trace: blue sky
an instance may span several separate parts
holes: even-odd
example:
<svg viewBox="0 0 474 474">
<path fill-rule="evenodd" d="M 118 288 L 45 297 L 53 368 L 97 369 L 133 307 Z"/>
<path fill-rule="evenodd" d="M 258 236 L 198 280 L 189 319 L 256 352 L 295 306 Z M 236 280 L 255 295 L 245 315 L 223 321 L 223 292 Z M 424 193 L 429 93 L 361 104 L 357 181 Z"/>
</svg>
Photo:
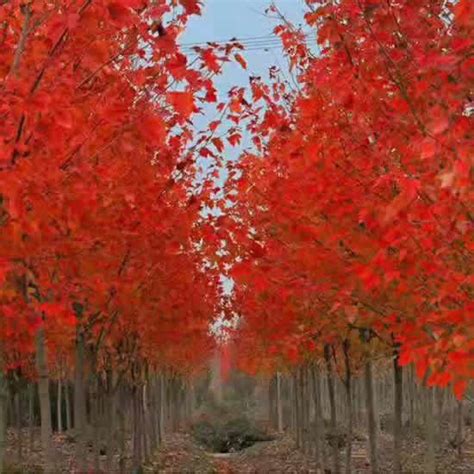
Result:
<svg viewBox="0 0 474 474">
<path fill-rule="evenodd" d="M 203 0 L 203 5 L 202 15 L 192 17 L 188 24 L 187 31 L 180 37 L 180 43 L 189 51 L 189 45 L 193 43 L 203 43 L 211 41 L 223 42 L 234 38 L 244 41 L 249 38 L 261 38 L 256 40 L 251 39 L 247 50 L 242 52 L 248 64 L 248 69 L 244 70 L 240 65 L 234 62 L 226 64 L 221 74 L 215 78 L 215 85 L 221 100 L 225 100 L 227 91 L 234 86 L 247 86 L 249 75 L 260 76 L 265 78 L 270 67 L 274 65 L 278 67 L 283 71 L 287 71 L 288 65 L 277 37 L 273 33 L 273 28 L 281 22 L 265 14 L 265 10 L 270 6 L 272 0 Z M 275 5 L 287 19 L 296 25 L 304 24 L 303 16 L 307 10 L 304 0 L 274 0 Z M 195 117 L 194 122 L 197 129 L 203 129 L 208 123 L 216 118 L 216 114 L 212 107 L 204 107 L 204 115 Z M 228 145 L 224 153 L 227 160 L 237 159 L 242 149 L 250 146 L 250 137 L 244 135 L 241 147 L 233 148 Z M 216 184 L 222 184 L 227 179 L 227 170 L 222 168 Z M 200 159 L 199 162 L 205 174 L 209 160 Z"/>
<path fill-rule="evenodd" d="M 275 65 L 283 71 L 287 70 L 288 64 L 276 37 L 272 35 L 274 27 L 280 22 L 276 19 L 264 14 L 272 0 L 203 0 L 204 6 L 201 16 L 191 18 L 186 31 L 180 39 L 180 43 L 185 47 L 190 43 L 203 43 L 213 41 L 223 42 L 234 38 L 241 40 L 271 36 L 270 41 L 264 39 L 250 40 L 248 50 L 242 53 L 246 60 L 248 67 L 246 71 L 236 63 L 227 64 L 224 68 L 222 74 L 215 78 L 215 85 L 221 100 L 225 98 L 228 90 L 234 86 L 247 86 L 249 75 L 266 77 L 271 66 Z M 304 0 L 274 0 L 275 5 L 287 19 L 296 25 L 304 24 L 303 17 L 306 10 Z M 237 159 L 241 149 L 249 146 L 249 142 L 244 135 L 242 146 L 234 149 L 228 145 L 224 152 L 226 159 Z M 204 116 L 195 118 L 195 124 L 198 129 L 203 127 L 215 118 L 206 106 L 204 110 Z M 232 292 L 233 281 L 222 276 L 224 291 L 228 294 Z M 216 181 L 216 185 L 222 185 L 227 178 L 227 169 L 223 167 L 220 171 L 220 177 Z M 214 329 L 218 328 L 224 323 L 218 318 Z M 205 174 L 206 167 L 206 160 L 200 162 Z M 219 214 L 218 210 L 210 210 L 210 214 Z"/>
<path fill-rule="evenodd" d="M 197 42 L 218 41 L 224 41 L 232 38 L 243 39 L 251 37 L 259 37 L 272 34 L 272 30 L 278 24 L 275 20 L 265 16 L 264 11 L 270 4 L 270 0 L 204 0 L 204 8 L 201 16 L 191 18 L 187 30 L 180 40 L 182 44 Z M 270 66 L 280 62 L 282 69 L 286 63 L 281 48 L 272 48 L 267 51 L 253 49 L 244 53 L 248 63 L 248 71 L 244 71 L 239 65 L 235 64 L 228 65 L 224 70 L 222 75 L 216 79 L 216 85 L 220 92 L 224 92 L 234 85 L 248 85 L 248 74 L 259 75 L 265 75 Z M 303 18 L 305 7 L 303 0 L 274 0 L 276 4 L 285 17 L 296 24 L 303 23 Z"/>
</svg>

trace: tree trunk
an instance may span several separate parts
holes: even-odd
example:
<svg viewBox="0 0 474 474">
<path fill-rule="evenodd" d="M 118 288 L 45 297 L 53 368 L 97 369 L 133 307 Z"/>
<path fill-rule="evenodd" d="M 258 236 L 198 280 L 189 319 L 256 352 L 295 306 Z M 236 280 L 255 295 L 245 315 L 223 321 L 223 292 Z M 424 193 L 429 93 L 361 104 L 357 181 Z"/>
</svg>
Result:
<svg viewBox="0 0 474 474">
<path fill-rule="evenodd" d="M 165 381 L 165 376 L 161 373 L 159 378 L 160 384 L 159 408 L 159 433 L 160 443 L 163 441 L 165 428 L 164 429 L 165 417 L 165 398 L 166 394 Z"/>
<path fill-rule="evenodd" d="M 7 414 L 7 385 L 0 359 L 0 473 L 4 473 L 4 465 L 6 446 L 6 436 Z"/>
<path fill-rule="evenodd" d="M 97 375 L 93 375 L 90 385 L 90 392 L 89 390 L 91 405 L 91 414 L 92 436 L 93 464 L 94 468 L 94 472 L 99 472 L 100 468 L 100 419 L 99 396 L 99 381 Z"/>
<path fill-rule="evenodd" d="M 299 371 L 297 368 L 294 375 L 294 392 L 295 414 L 295 418 L 296 440 L 296 447 L 301 449 L 302 443 L 301 410 L 300 390 L 299 383 Z"/>
<path fill-rule="evenodd" d="M 137 472 L 141 465 L 143 447 L 142 446 L 142 426 L 140 413 L 141 409 L 140 396 L 139 397 L 140 388 L 134 387 L 132 398 L 133 410 L 133 465 L 132 472 Z"/>
<path fill-rule="evenodd" d="M 19 387 L 15 395 L 15 407 L 17 427 L 17 433 L 18 437 L 17 446 L 17 461 L 18 465 L 22 465 L 23 441 L 22 422 L 21 399 L 21 393 Z"/>
<path fill-rule="evenodd" d="M 75 365 L 74 401 L 74 423 L 76 443 L 76 459 L 77 467 L 80 472 L 85 472 L 87 465 L 86 436 L 86 404 L 85 393 L 84 370 L 85 357 L 84 336 L 80 327 L 77 330 L 76 342 Z"/>
<path fill-rule="evenodd" d="M 353 426 L 352 394 L 352 374 L 349 356 L 349 352 L 350 346 L 349 340 L 345 339 L 343 343 L 343 347 L 345 368 L 345 378 L 344 382 L 346 391 L 347 417 L 347 432 L 346 465 L 346 474 L 350 474 L 351 470 L 352 452 Z"/>
<path fill-rule="evenodd" d="M 378 431 L 376 424 L 373 379 L 372 363 L 369 358 L 365 363 L 364 370 L 365 391 L 366 399 L 366 408 L 368 421 L 369 437 L 369 445 L 371 470 L 374 474 L 378 472 L 377 440 Z"/>
<path fill-rule="evenodd" d="M 113 373 L 109 370 L 107 374 L 107 398 L 108 402 L 107 411 L 107 457 L 106 472 L 113 472 L 113 457 L 115 449 L 115 426 L 116 404 L 116 399 L 114 383 L 113 378 Z"/>
<path fill-rule="evenodd" d="M 34 409 L 34 404 L 35 390 L 36 386 L 34 382 L 31 382 L 28 386 L 28 411 L 29 413 L 28 417 L 29 427 L 29 452 L 31 453 L 33 449 L 34 437 L 35 418 Z M 1 473 L 1 468 L 0 471 Z"/>
<path fill-rule="evenodd" d="M 457 430 L 456 429 L 457 448 L 459 457 L 462 456 L 464 440 L 464 415 L 463 404 L 462 400 L 457 400 Z"/>
<path fill-rule="evenodd" d="M 57 421 L 58 425 L 57 428 L 60 433 L 63 431 L 62 408 L 62 383 L 60 378 L 58 378 L 57 387 Z"/>
<path fill-rule="evenodd" d="M 70 430 L 72 429 L 71 408 L 70 398 L 69 383 L 65 382 L 67 383 L 64 386 L 65 397 L 66 413 L 66 430 Z"/>
<path fill-rule="evenodd" d="M 316 465 L 319 465 L 321 472 L 325 473 L 326 461 L 325 438 L 325 429 L 322 409 L 321 388 L 320 380 L 317 367 L 313 366 L 311 371 L 312 375 L 313 389 L 313 401 L 315 409 L 315 413 L 314 424 L 315 428 L 314 432 L 315 442 L 315 455 Z"/>
<path fill-rule="evenodd" d="M 335 474 L 340 474 L 340 468 L 339 451 L 337 435 L 337 415 L 336 410 L 335 389 L 334 374 L 331 359 L 331 345 L 324 345 L 324 355 L 326 363 L 327 373 L 327 379 L 329 395 L 331 423 L 331 439 L 333 463 L 333 466 Z"/>
<path fill-rule="evenodd" d="M 147 416 L 147 405 L 146 392 L 147 382 L 141 387 L 140 394 L 140 406 L 139 404 L 140 412 L 140 424 L 142 432 L 142 454 L 143 454 L 142 458 L 145 462 L 149 459 L 150 453 L 150 444 L 148 435 L 149 431 L 148 429 L 149 425 L 149 416 Z M 185 404 L 184 395 L 184 389 L 183 392 L 183 409 Z"/>
<path fill-rule="evenodd" d="M 276 376 L 276 394 L 277 416 L 277 430 L 279 433 L 283 432 L 283 408 L 282 401 L 281 378 L 281 373 L 277 371 Z"/>
<path fill-rule="evenodd" d="M 119 434 L 118 432 L 119 440 L 119 470 L 120 474 L 125 474 L 126 470 L 126 430 L 125 419 L 127 407 L 125 397 L 126 393 L 121 393 L 120 400 L 120 408 L 118 411 L 118 422 Z"/>
<path fill-rule="evenodd" d="M 51 404 L 50 400 L 49 383 L 49 376 L 45 340 L 44 327 L 43 325 L 37 330 L 36 341 L 36 361 L 39 381 L 38 382 L 40 407 L 41 421 L 41 442 L 45 457 L 45 471 L 49 472 L 54 471 L 54 458 L 52 444 Z"/>
<path fill-rule="evenodd" d="M 402 448 L 402 420 L 403 398 L 403 376 L 402 369 L 399 365 L 399 349 L 396 345 L 394 349 L 393 367 L 394 377 L 394 473 L 398 474 L 402 472 L 401 454 Z"/>
<path fill-rule="evenodd" d="M 425 435 L 427 446 L 425 454 L 425 461 L 424 466 L 425 472 L 436 472 L 435 447 L 435 429 L 433 407 L 433 403 L 434 389 L 428 387 L 424 387 L 424 402 L 425 414 L 424 418 L 425 430 Z"/>
</svg>

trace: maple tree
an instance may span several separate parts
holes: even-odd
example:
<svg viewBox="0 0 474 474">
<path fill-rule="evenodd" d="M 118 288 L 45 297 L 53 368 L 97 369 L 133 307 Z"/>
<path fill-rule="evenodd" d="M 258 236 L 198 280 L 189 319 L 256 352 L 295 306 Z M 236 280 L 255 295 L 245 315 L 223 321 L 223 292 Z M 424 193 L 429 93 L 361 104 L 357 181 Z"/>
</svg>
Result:
<svg viewBox="0 0 474 474">
<path fill-rule="evenodd" d="M 0 78 L 2 126 L 0 132 L 0 249 L 1 325 L 0 348 L 2 371 L 24 370 L 36 356 L 44 404 L 42 408 L 43 443 L 51 466 L 48 381 L 48 361 L 67 361 L 70 377 L 75 370 L 75 420 L 78 433 L 86 424 L 84 390 L 98 385 L 109 370 L 142 385 L 147 379 L 134 375 L 137 366 L 188 376 L 203 365 L 214 344 L 208 330 L 219 296 L 219 277 L 209 269 L 204 277 L 203 262 L 195 243 L 202 239 L 201 204 L 193 193 L 194 157 L 201 149 L 207 132 L 196 138 L 190 118 L 203 103 L 216 101 L 211 77 L 234 47 L 215 55 L 212 47 L 199 52 L 199 61 L 192 65 L 176 43 L 190 15 L 200 13 L 199 1 L 87 0 L 83 2 L 3 1 L 0 16 L 2 39 Z M 86 463 L 84 438 L 78 442 L 78 462 Z M 107 394 L 112 397 L 117 389 L 108 383 Z"/>
<path fill-rule="evenodd" d="M 460 399 L 473 375 L 474 328 L 471 316 L 473 305 L 473 216 L 472 13 L 472 2 L 413 1 L 389 2 L 347 0 L 339 2 L 309 0 L 306 21 L 316 32 L 320 55 L 310 53 L 297 29 L 286 23 L 276 29 L 287 50 L 301 91 L 292 92 L 277 78 L 271 86 L 254 79 L 240 118 L 255 136 L 256 149 L 243 154 L 227 186 L 235 204 L 226 217 L 228 256 L 224 265 L 235 282 L 236 311 L 243 317 L 236 333 L 247 368 L 253 370 L 285 364 L 298 365 L 309 352 L 315 360 L 323 357 L 323 347 L 339 345 L 354 332 L 367 342 L 374 337 L 382 341 L 381 352 L 394 356 L 396 385 L 395 409 L 401 412 L 401 366 L 414 362 L 419 377 L 429 385 L 452 386 Z"/>
<path fill-rule="evenodd" d="M 396 417 L 395 452 L 400 453 L 402 366 L 413 363 L 424 386 L 452 386 L 460 399 L 474 376 L 473 177 L 473 5 L 470 0 L 447 1 L 307 0 L 306 24 L 319 41 L 317 55 L 305 44 L 307 35 L 284 19 L 275 4 L 269 8 L 284 22 L 275 29 L 283 44 L 297 88 L 292 88 L 272 67 L 269 82 L 251 76 L 249 88 L 232 87 L 227 103 L 219 102 L 213 80 L 228 60 L 248 68 L 242 45 L 236 41 L 193 48 L 197 58 L 191 61 L 177 44 L 190 16 L 201 14 L 199 0 L 4 0 L 0 2 L 0 118 L 0 423 L 4 423 L 4 379 L 13 376 L 37 381 L 40 392 L 42 440 L 47 468 L 53 467 L 49 377 L 57 378 L 58 392 L 74 378 L 74 411 L 78 469 L 86 469 L 86 424 L 92 422 L 98 439 L 101 416 L 109 420 L 108 468 L 112 470 L 115 432 L 123 431 L 127 411 L 133 412 L 133 463 L 136 468 L 162 436 L 164 399 L 168 400 L 174 424 L 182 417 L 187 388 L 216 348 L 209 325 L 220 311 L 230 319 L 239 314 L 231 353 L 241 368 L 253 373 L 279 374 L 292 369 L 303 390 L 312 369 L 327 371 L 332 429 L 336 426 L 334 393 L 335 375 L 340 375 L 350 401 L 354 374 L 369 374 L 374 353 L 393 360 Z M 239 146 L 246 132 L 254 145 L 236 162 L 225 161 L 226 146 Z M 192 119 L 208 103 L 218 112 L 205 130 L 196 131 Z M 207 182 L 197 182 L 198 159 L 213 159 L 214 167 Z M 223 194 L 216 185 L 217 164 L 230 171 Z M 236 282 L 231 296 L 222 294 L 222 274 Z M 223 376 L 229 372 L 231 354 L 224 345 Z M 94 443 L 94 468 L 99 469 L 99 442 Z M 204 212 L 217 207 L 225 210 L 215 217 Z M 110 403 L 106 414 L 100 412 L 103 399 Z M 336 472 L 339 468 L 337 449 L 333 454 Z M 395 458 L 395 471 L 401 471 L 400 459 Z"/>
</svg>

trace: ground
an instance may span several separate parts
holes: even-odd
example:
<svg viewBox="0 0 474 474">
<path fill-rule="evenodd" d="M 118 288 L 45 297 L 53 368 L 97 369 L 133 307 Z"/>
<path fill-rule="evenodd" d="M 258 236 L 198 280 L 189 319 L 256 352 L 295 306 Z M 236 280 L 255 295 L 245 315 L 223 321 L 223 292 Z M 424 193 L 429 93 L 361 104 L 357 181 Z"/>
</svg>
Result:
<svg viewBox="0 0 474 474">
<path fill-rule="evenodd" d="M 149 474 L 173 474 L 177 473 L 222 474 L 312 473 L 319 474 L 312 457 L 297 450 L 293 439 L 287 435 L 276 435 L 274 440 L 257 443 L 241 451 L 232 453 L 210 453 L 200 446 L 189 432 L 182 431 L 169 436 L 157 453 L 153 461 L 146 467 L 145 472 Z M 443 449 L 438 456 L 438 473 L 474 473 L 474 438 L 469 434 L 466 440 L 464 454 L 460 459 L 452 449 Z M 422 442 L 417 442 L 404 447 L 403 458 L 406 473 L 423 474 L 422 464 L 425 447 Z M 370 473 L 370 466 L 368 460 L 367 441 L 362 435 L 353 443 L 353 473 Z M 391 437 L 381 432 L 379 442 L 380 464 L 381 473 L 393 472 L 391 462 L 391 450 L 393 441 Z M 341 466 L 344 471 L 344 454 L 341 450 Z"/>
<path fill-rule="evenodd" d="M 164 442 L 144 468 L 142 474 L 231 474 L 310 473 L 319 474 L 312 456 L 303 454 L 300 450 L 296 449 L 294 441 L 289 435 L 284 435 L 273 432 L 263 424 L 258 424 L 260 429 L 266 432 L 271 440 L 257 442 L 253 445 L 242 450 L 228 453 L 212 453 L 210 448 L 196 438 L 196 430 L 190 425 L 175 433 L 168 433 Z M 18 468 L 17 455 L 18 438 L 14 430 L 9 430 L 7 456 L 9 468 L 7 474 L 41 474 L 42 454 L 37 432 L 33 444 L 29 446 L 28 431 L 23 432 L 22 450 L 23 466 Z M 446 441 L 438 454 L 438 472 L 445 474 L 474 473 L 474 434 L 467 426 L 462 456 Z M 423 474 L 423 457 L 426 447 L 422 439 L 418 438 L 410 444 L 405 444 L 403 451 L 404 474 Z M 65 473 L 73 472 L 72 461 L 74 450 L 74 441 L 69 435 L 54 435 L 55 450 L 58 456 L 58 472 Z M 352 461 L 354 474 L 370 473 L 366 432 L 355 432 Z M 382 431 L 379 436 L 380 473 L 392 473 L 392 455 L 393 439 L 390 433 Z M 206 418 L 207 422 L 221 427 L 232 426 L 235 430 L 235 423 L 227 423 L 220 418 L 213 418 Z M 241 423 L 247 433 L 255 433 L 254 427 Z M 341 449 L 341 466 L 344 471 L 344 453 Z M 102 455 L 102 463 L 106 460 Z"/>
</svg>

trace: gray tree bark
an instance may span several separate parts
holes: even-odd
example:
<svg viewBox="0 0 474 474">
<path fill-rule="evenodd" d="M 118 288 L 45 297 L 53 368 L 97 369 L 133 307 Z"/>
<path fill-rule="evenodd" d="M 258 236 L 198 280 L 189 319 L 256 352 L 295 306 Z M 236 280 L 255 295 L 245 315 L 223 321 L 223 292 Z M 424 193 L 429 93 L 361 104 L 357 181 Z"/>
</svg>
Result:
<svg viewBox="0 0 474 474">
<path fill-rule="evenodd" d="M 40 407 L 41 423 L 41 441 L 45 457 L 45 472 L 54 472 L 54 458 L 52 441 L 51 407 L 49 385 L 49 375 L 45 339 L 44 327 L 42 325 L 38 330 L 36 336 L 36 360 L 38 375 L 38 383 Z"/>
<path fill-rule="evenodd" d="M 369 445 L 371 469 L 372 474 L 378 473 L 377 437 L 378 433 L 376 422 L 375 410 L 374 395 L 372 361 L 369 359 L 365 362 L 364 371 L 365 392 L 366 398 L 366 408 L 368 421 L 369 439 Z"/>
</svg>

